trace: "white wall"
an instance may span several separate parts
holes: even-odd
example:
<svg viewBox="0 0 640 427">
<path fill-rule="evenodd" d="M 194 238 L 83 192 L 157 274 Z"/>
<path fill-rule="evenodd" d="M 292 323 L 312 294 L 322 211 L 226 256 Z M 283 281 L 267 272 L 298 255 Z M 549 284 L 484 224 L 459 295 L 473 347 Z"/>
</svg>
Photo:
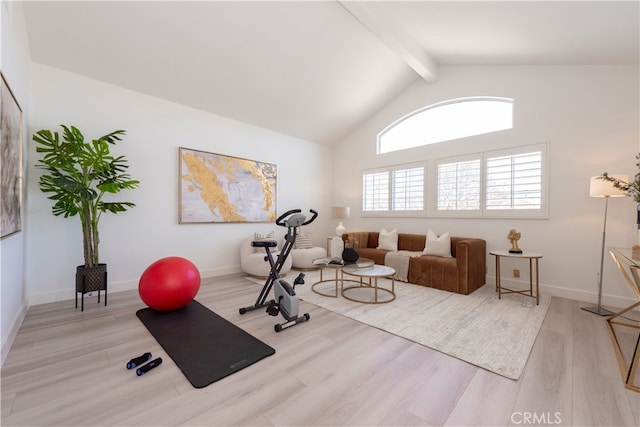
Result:
<svg viewBox="0 0 640 427">
<path fill-rule="evenodd" d="M 114 291 L 135 288 L 144 269 L 157 259 L 167 256 L 182 256 L 194 262 L 204 277 L 239 272 L 239 243 L 257 231 L 265 232 L 276 228 L 281 236 L 286 230 L 271 223 L 235 224 L 178 224 L 178 147 L 185 147 L 278 164 L 277 214 L 300 207 L 306 214 L 311 207 L 320 212 L 320 217 L 305 230 L 312 233 L 316 244 L 324 245 L 325 230 L 330 226 L 331 148 L 290 137 L 124 89 L 43 65 L 33 64 L 33 82 L 32 117 L 30 135 L 41 129 L 59 129 L 59 124 L 75 125 L 88 137 L 94 138 L 117 129 L 125 129 L 128 135 L 116 147 L 114 153 L 126 155 L 130 165 L 129 172 L 132 177 L 141 181 L 140 188 L 121 193 L 119 199 L 135 202 L 137 206 L 130 211 L 116 215 L 104 214 L 101 224 L 101 261 L 108 264 L 109 290 Z M 26 253 L 26 270 L 27 292 L 30 304 L 74 298 L 75 267 L 82 263 L 81 231 L 78 218 L 55 217 L 50 213 L 51 203 L 37 188 L 38 171 L 33 167 L 37 156 L 30 140 L 29 171 Z"/>
<path fill-rule="evenodd" d="M 26 227 L 24 213 L 24 197 L 23 199 L 23 211 L 22 232 L 17 233 L 0 240 L 0 317 L 2 345 L 1 360 L 4 361 L 14 336 L 28 308 L 25 293 L 23 252 Z M 1 50 L 0 61 L 0 68 L 23 112 L 23 129 L 27 129 L 29 109 L 29 71 L 30 57 L 22 6 L 22 2 L 11 2 L 3 1 L 0 7 Z M 26 153 L 26 142 L 29 134 L 25 131 L 23 135 L 23 153 Z M 23 171 L 27 163 L 26 155 L 23 155 Z"/>
<path fill-rule="evenodd" d="M 542 253 L 541 280 L 544 292 L 586 301 L 595 301 L 600 260 L 604 205 L 603 199 L 591 199 L 588 194 L 590 177 L 604 172 L 636 174 L 635 155 L 639 149 L 639 74 L 637 66 L 450 66 L 439 68 L 439 80 L 430 84 L 418 81 L 344 140 L 336 149 L 334 189 L 336 205 L 351 206 L 351 217 L 344 225 L 350 230 L 376 230 L 396 227 L 402 232 L 424 233 L 430 228 L 439 233 L 449 231 L 452 235 L 481 237 L 487 240 L 489 250 L 510 248 L 506 235 L 514 227 L 523 234 L 518 246 L 526 250 Z M 361 174 L 363 169 L 522 145 L 542 143 L 549 142 L 550 186 L 550 214 L 547 220 L 448 219 L 423 218 L 361 218 Z M 449 99 L 479 95 L 515 97 L 514 126 L 511 130 L 382 155 L 375 155 L 376 134 L 395 120 L 421 107 Z M 607 230 L 607 246 L 630 247 L 635 241 L 635 205 L 630 198 L 610 200 Z M 635 297 L 606 253 L 603 281 L 604 302 L 625 307 Z M 488 282 L 493 283 L 495 272 L 494 258 L 487 254 Z M 518 267 L 503 264 L 503 275 Z M 525 274 L 529 266 L 519 265 Z"/>
</svg>

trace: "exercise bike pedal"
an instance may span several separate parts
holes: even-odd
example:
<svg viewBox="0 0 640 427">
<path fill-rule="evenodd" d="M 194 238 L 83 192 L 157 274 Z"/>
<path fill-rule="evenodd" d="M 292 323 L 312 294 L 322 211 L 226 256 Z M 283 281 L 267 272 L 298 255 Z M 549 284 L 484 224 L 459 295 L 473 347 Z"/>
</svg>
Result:
<svg viewBox="0 0 640 427">
<path fill-rule="evenodd" d="M 299 274 L 294 280 L 294 289 L 296 285 L 301 285 L 305 284 L 304 277 L 305 277 L 305 273 L 299 273 Z"/>
<path fill-rule="evenodd" d="M 278 316 L 280 312 L 279 306 L 274 302 L 274 303 L 269 305 L 267 308 L 266 312 L 271 316 Z"/>
</svg>

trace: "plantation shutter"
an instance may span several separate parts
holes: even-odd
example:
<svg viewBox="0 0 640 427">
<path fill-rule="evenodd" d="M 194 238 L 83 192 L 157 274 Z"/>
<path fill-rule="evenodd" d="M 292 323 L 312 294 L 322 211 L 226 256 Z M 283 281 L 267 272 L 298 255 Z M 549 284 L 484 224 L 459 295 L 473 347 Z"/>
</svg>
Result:
<svg viewBox="0 0 640 427">
<path fill-rule="evenodd" d="M 382 172 L 365 173 L 363 176 L 363 203 L 362 207 L 364 212 L 369 211 L 387 211 L 389 207 L 389 173 L 386 171 Z"/>
<path fill-rule="evenodd" d="M 523 209 L 540 209 L 542 202 L 542 151 L 532 152 L 486 158 L 486 209 L 490 210 Z"/>
<path fill-rule="evenodd" d="M 417 167 L 408 169 L 394 170 L 392 176 L 393 199 L 392 200 L 392 210 L 397 211 L 419 211 L 424 209 L 424 167 Z"/>
<path fill-rule="evenodd" d="M 437 194 L 437 210 L 480 210 L 481 180 L 481 164 L 479 159 L 475 159 L 468 161 L 463 161 L 438 165 Z"/>
</svg>

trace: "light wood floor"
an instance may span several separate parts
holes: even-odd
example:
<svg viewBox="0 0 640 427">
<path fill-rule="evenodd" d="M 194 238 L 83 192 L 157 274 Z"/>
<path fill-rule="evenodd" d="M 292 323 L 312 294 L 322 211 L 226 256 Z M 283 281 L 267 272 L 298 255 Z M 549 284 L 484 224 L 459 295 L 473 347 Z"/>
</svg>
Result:
<svg viewBox="0 0 640 427">
<path fill-rule="evenodd" d="M 95 297 L 86 301 L 84 314 L 74 308 L 73 300 L 31 307 L 1 370 L 2 426 L 77 425 L 263 425 L 268 426 L 345 425 L 475 425 L 497 426 L 516 425 L 636 426 L 640 424 L 640 395 L 624 388 L 604 318 L 582 311 L 578 302 L 554 297 L 522 378 L 515 382 L 422 346 L 301 301 L 301 312 L 310 312 L 311 321 L 276 334 L 272 326 L 282 318 L 269 317 L 260 310 L 240 316 L 237 308 L 253 304 L 261 287 L 237 275 L 205 279 L 197 300 L 276 349 L 275 355 L 202 389 L 194 389 L 134 314 L 144 306 L 134 290 L 109 295 L 109 305 L 97 304 Z M 164 364 L 140 378 L 124 367 L 128 359 L 147 351 L 164 359 Z"/>
</svg>

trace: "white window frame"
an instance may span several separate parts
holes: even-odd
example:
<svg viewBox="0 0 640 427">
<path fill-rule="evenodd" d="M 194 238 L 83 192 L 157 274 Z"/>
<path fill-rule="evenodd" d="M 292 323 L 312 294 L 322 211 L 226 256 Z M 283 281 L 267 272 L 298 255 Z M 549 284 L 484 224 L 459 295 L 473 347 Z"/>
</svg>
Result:
<svg viewBox="0 0 640 427">
<path fill-rule="evenodd" d="M 361 203 L 361 207 L 363 214 L 376 215 L 386 215 L 390 210 L 391 190 L 389 177 L 390 173 L 389 168 L 383 168 L 381 169 L 376 169 L 363 171 L 362 176 L 362 185 L 361 194 L 362 198 Z M 386 196 L 375 195 L 369 196 L 369 192 L 374 193 L 375 189 L 368 190 L 367 183 L 378 179 L 382 180 L 384 177 L 381 175 L 386 175 L 387 188 L 387 192 Z M 386 199 L 386 206 L 382 210 L 382 200 L 377 199 Z M 376 206 L 380 206 L 380 209 L 372 209 Z M 364 204 L 371 204 L 370 209 Z"/>
<path fill-rule="evenodd" d="M 427 196 L 426 192 L 427 184 L 427 166 L 426 162 L 416 162 L 412 163 L 396 165 L 388 167 L 365 170 L 362 173 L 362 193 L 361 208 L 363 217 L 414 217 L 412 216 L 423 217 L 426 215 L 427 203 Z M 423 204 L 422 209 L 393 209 L 394 190 L 393 183 L 393 173 L 395 172 L 413 169 L 422 167 L 423 171 L 422 202 Z M 365 205 L 367 197 L 365 196 L 366 188 L 366 177 L 372 175 L 386 173 L 388 182 L 387 206 L 385 210 L 367 210 Z"/>
<path fill-rule="evenodd" d="M 483 172 L 483 196 L 485 199 L 483 202 L 483 216 L 490 218 L 548 218 L 549 206 L 548 175 L 548 143 L 533 145 L 493 151 L 484 153 Z M 529 209 L 525 208 L 495 209 L 487 209 L 486 204 L 486 182 L 487 178 L 486 171 L 486 164 L 489 159 L 504 156 L 514 156 L 528 153 L 537 152 L 538 150 L 541 154 L 540 187 L 540 208 Z"/>
<path fill-rule="evenodd" d="M 428 184 L 429 204 L 432 208 L 428 212 L 429 216 L 438 217 L 465 218 L 488 218 L 543 219 L 548 218 L 549 211 L 548 170 L 548 143 L 537 144 L 483 152 L 461 156 L 438 159 L 434 161 L 433 173 Z M 487 209 L 486 204 L 486 164 L 488 159 L 503 156 L 510 156 L 540 151 L 541 159 L 540 209 Z M 469 161 L 470 160 L 479 160 L 481 164 L 480 210 L 438 210 L 438 188 L 437 171 L 439 165 L 444 164 Z"/>
<path fill-rule="evenodd" d="M 435 165 L 434 170 L 435 174 L 432 180 L 430 181 L 433 195 L 433 203 L 429 204 L 433 207 L 432 216 L 457 217 L 477 217 L 482 216 L 482 209 L 484 200 L 483 196 L 484 192 L 483 179 L 483 160 L 482 153 L 439 159 L 435 160 Z M 440 193 L 439 182 L 439 174 L 440 166 L 447 164 L 464 163 L 474 161 L 479 162 L 479 173 L 478 204 L 478 209 L 439 209 L 439 197 Z"/>
<path fill-rule="evenodd" d="M 506 130 L 513 128 L 513 118 L 514 98 L 487 96 L 477 96 L 447 100 L 426 106 L 412 112 L 393 122 L 377 135 L 376 152 L 382 154 L 469 137 Z M 495 113 L 491 116 L 483 115 L 488 109 Z M 509 117 L 504 115 L 508 109 Z"/>
<path fill-rule="evenodd" d="M 549 168 L 548 151 L 548 143 L 545 143 L 523 146 L 431 160 L 398 165 L 388 167 L 364 170 L 362 174 L 363 179 L 361 207 L 362 206 L 362 217 L 423 217 L 446 218 L 488 218 L 539 219 L 546 219 L 549 215 L 549 203 L 548 174 Z M 536 152 L 541 152 L 540 189 L 541 193 L 539 209 L 486 209 L 486 165 L 487 159 L 502 156 L 509 156 L 522 154 Z M 469 160 L 480 160 L 480 209 L 474 210 L 438 210 L 438 166 L 442 164 L 471 161 Z M 408 211 L 404 210 L 392 210 L 392 203 L 393 192 L 391 178 L 393 171 L 398 170 L 410 169 L 416 167 L 423 167 L 425 183 L 423 189 L 424 193 L 423 197 L 424 203 L 423 210 Z M 388 181 L 388 192 L 385 210 L 371 211 L 365 210 L 364 181 L 366 174 L 385 173 Z"/>
</svg>

